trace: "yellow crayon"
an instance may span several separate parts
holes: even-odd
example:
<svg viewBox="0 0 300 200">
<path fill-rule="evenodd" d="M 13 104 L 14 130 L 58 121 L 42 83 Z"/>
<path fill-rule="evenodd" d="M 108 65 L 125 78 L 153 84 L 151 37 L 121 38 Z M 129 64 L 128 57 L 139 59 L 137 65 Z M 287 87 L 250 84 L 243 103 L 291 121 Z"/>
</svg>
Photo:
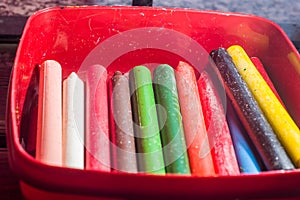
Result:
<svg viewBox="0 0 300 200">
<path fill-rule="evenodd" d="M 300 133 L 299 129 L 284 107 L 276 97 L 268 85 L 262 77 L 242 47 L 235 45 L 228 48 L 227 50 L 233 61 L 238 71 L 244 80 L 247 84 L 254 97 L 258 103 L 265 116 L 269 122 L 277 136 L 280 141 L 296 167 L 300 169 Z"/>
</svg>

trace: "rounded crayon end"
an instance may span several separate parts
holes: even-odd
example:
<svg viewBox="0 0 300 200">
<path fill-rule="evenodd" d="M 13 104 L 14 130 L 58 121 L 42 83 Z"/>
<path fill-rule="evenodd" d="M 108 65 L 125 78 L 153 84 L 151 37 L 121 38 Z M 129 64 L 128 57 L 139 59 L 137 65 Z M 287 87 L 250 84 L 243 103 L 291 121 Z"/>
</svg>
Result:
<svg viewBox="0 0 300 200">
<path fill-rule="evenodd" d="M 122 74 L 123 73 L 119 71 L 115 71 L 114 74 L 114 76 L 121 76 Z"/>
</svg>

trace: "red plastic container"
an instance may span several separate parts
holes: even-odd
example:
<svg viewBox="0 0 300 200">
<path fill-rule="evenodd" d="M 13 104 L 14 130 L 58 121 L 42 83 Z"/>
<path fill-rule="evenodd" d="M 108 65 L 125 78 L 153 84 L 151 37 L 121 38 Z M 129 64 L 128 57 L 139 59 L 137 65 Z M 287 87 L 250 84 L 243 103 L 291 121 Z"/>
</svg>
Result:
<svg viewBox="0 0 300 200">
<path fill-rule="evenodd" d="M 106 65 L 110 75 L 117 69 L 126 72 L 134 65 L 146 63 L 167 63 L 171 64 L 181 59 L 204 65 L 207 61 L 204 56 L 202 61 L 197 61 L 198 52 L 188 48 L 196 42 L 208 52 L 219 47 L 228 47 L 234 44 L 242 45 L 250 56 L 256 56 L 260 58 L 283 99 L 289 111 L 299 126 L 300 122 L 300 57 L 294 46 L 279 26 L 272 22 L 259 17 L 232 13 L 178 9 L 133 7 L 66 7 L 46 9 L 38 12 L 29 18 L 20 42 L 12 73 L 8 105 L 7 120 L 7 139 L 10 155 L 10 166 L 20 179 L 22 191 L 25 197 L 31 199 L 72 199 L 109 197 L 114 198 L 207 198 L 214 199 L 251 198 L 300 197 L 300 170 L 266 172 L 256 175 L 248 175 L 213 177 L 195 177 L 170 175 L 164 176 L 141 174 L 126 174 L 113 172 L 109 173 L 96 171 L 71 169 L 59 167 L 49 166 L 39 162 L 24 150 L 20 142 L 23 136 L 28 137 L 28 133 L 21 132 L 20 124 L 26 95 L 30 79 L 34 70 L 34 66 L 48 59 L 54 59 L 62 64 L 64 78 L 72 71 L 84 70 L 84 66 L 95 62 Z M 160 39 L 155 43 L 158 33 L 163 33 L 166 42 Z M 172 45 L 168 46 L 169 41 Z"/>
</svg>

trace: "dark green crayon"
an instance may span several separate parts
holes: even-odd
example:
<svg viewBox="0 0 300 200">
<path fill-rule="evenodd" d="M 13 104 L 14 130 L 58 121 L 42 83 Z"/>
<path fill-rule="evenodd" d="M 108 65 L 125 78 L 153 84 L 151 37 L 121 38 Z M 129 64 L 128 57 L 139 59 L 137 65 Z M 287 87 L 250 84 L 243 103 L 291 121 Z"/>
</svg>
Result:
<svg viewBox="0 0 300 200">
<path fill-rule="evenodd" d="M 158 116 L 159 124 L 161 128 L 161 138 L 163 146 L 163 151 L 166 168 L 166 173 L 186 174 L 190 174 L 190 168 L 187 153 L 181 114 L 178 100 L 178 96 L 175 76 L 173 68 L 168 65 L 164 64 L 157 67 L 154 72 L 154 77 L 153 79 L 156 102 L 160 105 L 157 110 Z"/>
</svg>

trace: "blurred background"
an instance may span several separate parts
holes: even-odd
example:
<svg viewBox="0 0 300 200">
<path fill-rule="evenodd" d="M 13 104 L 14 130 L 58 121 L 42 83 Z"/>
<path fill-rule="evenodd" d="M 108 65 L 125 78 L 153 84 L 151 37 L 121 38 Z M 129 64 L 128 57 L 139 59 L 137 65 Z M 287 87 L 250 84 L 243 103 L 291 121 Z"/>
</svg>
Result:
<svg viewBox="0 0 300 200">
<path fill-rule="evenodd" d="M 277 22 L 284 23 L 295 23 L 299 22 L 300 12 L 300 1 L 296 0 L 254 0 L 250 1 L 244 0 L 174 0 L 153 0 L 153 6 L 172 7 L 177 7 L 192 8 L 204 10 L 217 10 L 224 11 L 239 12 L 257 15 L 264 17 Z M 130 0 L 59 0 L 2 0 L 0 4 L 0 15 L 4 16 L 19 15 L 24 15 L 28 16 L 37 10 L 45 8 L 60 5 L 58 6 L 75 5 L 125 5 L 129 6 L 133 2 Z"/>
<path fill-rule="evenodd" d="M 11 70 L 13 65 L 14 58 L 20 37 L 24 26 L 28 17 L 38 10 L 54 6 L 87 5 L 113 5 L 128 6 L 132 5 L 132 0 L 0 0 L 0 200 L 11 199 L 22 199 L 17 179 L 9 170 L 5 133 L 5 116 L 7 92 Z M 271 20 L 280 25 L 287 34 L 298 50 L 300 46 L 300 0 L 254 0 L 250 1 L 246 0 L 153 0 L 153 6 L 166 7 L 173 7 L 188 8 L 204 10 L 214 10 L 230 12 L 236 12 L 250 14 L 260 16 Z M 148 0 L 134 0 L 135 4 L 139 4 L 152 1 Z"/>
</svg>

